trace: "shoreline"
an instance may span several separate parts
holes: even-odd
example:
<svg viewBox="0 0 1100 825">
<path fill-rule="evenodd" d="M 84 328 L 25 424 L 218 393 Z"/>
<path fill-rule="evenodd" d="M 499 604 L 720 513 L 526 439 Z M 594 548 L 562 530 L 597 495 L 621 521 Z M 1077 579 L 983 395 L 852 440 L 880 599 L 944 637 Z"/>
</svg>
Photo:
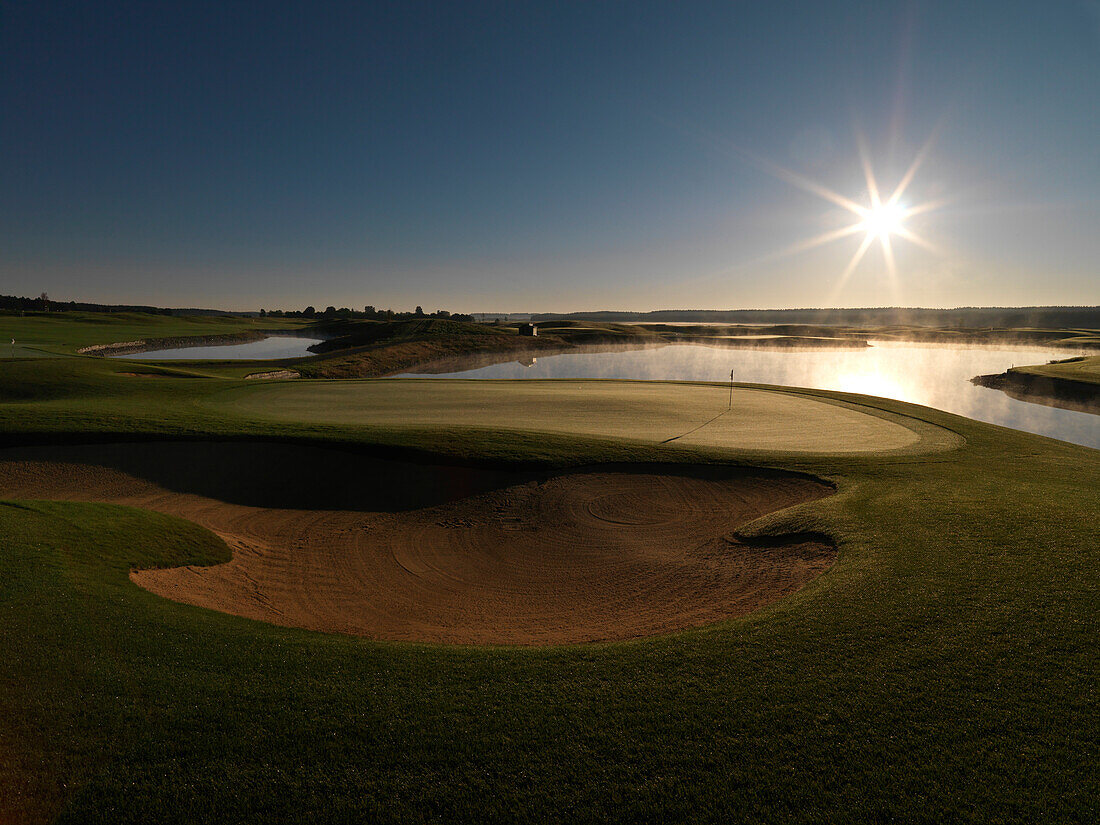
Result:
<svg viewBox="0 0 1100 825">
<path fill-rule="evenodd" d="M 234 333 L 194 336 L 178 336 L 143 339 L 82 347 L 76 350 L 77 354 L 98 357 L 106 357 L 138 354 L 148 352 L 196 347 L 240 344 L 251 343 L 273 337 L 317 337 L 317 332 L 311 329 L 308 335 L 300 332 L 287 330 L 251 330 Z"/>
<path fill-rule="evenodd" d="M 972 378 L 970 383 L 987 388 L 1000 390 L 1013 399 L 1074 411 L 1100 415 L 1100 385 L 1066 378 L 1061 378 L 1014 370 L 1010 370 L 1002 374 L 979 375 Z"/>
</svg>

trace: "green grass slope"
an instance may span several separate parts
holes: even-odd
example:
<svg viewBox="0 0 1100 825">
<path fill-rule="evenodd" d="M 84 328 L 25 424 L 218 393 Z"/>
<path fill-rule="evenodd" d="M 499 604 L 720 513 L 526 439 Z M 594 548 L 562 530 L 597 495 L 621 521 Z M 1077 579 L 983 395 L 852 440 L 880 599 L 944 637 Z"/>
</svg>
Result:
<svg viewBox="0 0 1100 825">
<path fill-rule="evenodd" d="M 7 444 L 59 439 L 173 436 L 289 439 L 516 463 L 566 465 L 611 460 L 747 460 L 814 473 L 838 483 L 838 495 L 769 517 L 751 528 L 760 534 L 818 530 L 835 538 L 841 554 L 834 568 L 796 594 L 749 617 L 679 634 L 625 643 L 557 648 L 461 648 L 377 642 L 273 627 L 160 599 L 129 583 L 130 566 L 218 562 L 227 552 L 215 539 L 187 522 L 110 505 L 11 501 L 0 509 L 0 821 L 125 822 L 523 822 L 569 821 L 733 822 L 1093 822 L 1098 814 L 1100 721 L 1096 674 L 1100 671 L 1100 452 L 895 402 L 845 397 L 893 416 L 909 415 L 959 436 L 953 449 L 890 455 L 743 455 L 706 446 L 660 447 L 642 441 L 427 424 L 410 429 L 306 421 L 264 422 L 212 403 L 229 384 L 224 379 L 124 378 L 90 358 L 43 361 L 0 365 L 0 433 Z"/>
<path fill-rule="evenodd" d="M 1100 415 L 1100 356 L 1079 356 L 1040 365 L 1014 367 L 1002 374 L 977 376 L 971 380 L 980 385 L 1002 390 L 1012 398 Z"/>
<path fill-rule="evenodd" d="M 57 312 L 17 314 L 0 313 L 0 343 L 7 344 L 12 338 L 21 346 L 33 352 L 72 353 L 82 347 L 148 338 L 166 338 L 221 335 L 260 330 L 279 329 L 293 330 L 304 326 L 302 321 L 268 318 L 224 316 L 167 316 L 142 313 L 122 313 Z M 10 357 L 5 347 L 0 347 L 0 358 Z"/>
<path fill-rule="evenodd" d="M 1012 368 L 1010 372 L 1048 377 L 1064 381 L 1071 381 L 1087 384 L 1100 385 L 1100 356 L 1080 356 L 1047 364 Z"/>
</svg>

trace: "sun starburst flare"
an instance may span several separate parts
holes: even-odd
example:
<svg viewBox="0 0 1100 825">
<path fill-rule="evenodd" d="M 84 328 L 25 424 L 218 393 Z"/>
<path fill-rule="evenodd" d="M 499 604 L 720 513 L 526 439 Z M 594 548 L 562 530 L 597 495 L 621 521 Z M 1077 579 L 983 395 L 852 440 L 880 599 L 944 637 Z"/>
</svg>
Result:
<svg viewBox="0 0 1100 825">
<path fill-rule="evenodd" d="M 858 218 L 854 223 L 797 243 L 782 252 L 778 256 L 798 253 L 852 236 L 863 236 L 837 282 L 831 300 L 835 300 L 872 245 L 877 242 L 881 250 L 889 279 L 896 296 L 899 291 L 897 268 L 894 252 L 894 239 L 899 238 L 934 252 L 940 251 L 906 225 L 907 218 L 929 212 L 941 206 L 940 201 L 906 205 L 902 199 L 928 154 L 933 142 L 934 134 L 922 146 L 892 192 L 883 199 L 864 140 L 857 136 L 857 145 L 862 168 L 866 182 L 868 202 L 861 204 L 791 170 L 747 153 L 742 153 L 776 177 L 841 208 Z"/>
</svg>

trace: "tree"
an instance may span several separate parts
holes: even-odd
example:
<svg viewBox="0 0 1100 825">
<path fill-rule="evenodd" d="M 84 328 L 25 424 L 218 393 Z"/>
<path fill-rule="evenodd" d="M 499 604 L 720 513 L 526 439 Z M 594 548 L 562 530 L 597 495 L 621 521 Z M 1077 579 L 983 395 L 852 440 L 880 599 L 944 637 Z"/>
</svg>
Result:
<svg viewBox="0 0 1100 825">
<path fill-rule="evenodd" d="M 43 310 L 48 312 L 50 307 L 50 303 L 48 295 L 44 290 L 39 297 L 39 301 L 41 302 Z"/>
<path fill-rule="evenodd" d="M 335 307 L 330 305 L 324 310 L 323 317 L 327 318 L 331 318 L 335 316 L 337 311 Z"/>
<path fill-rule="evenodd" d="M 376 314 L 376 308 L 372 305 L 366 305 L 364 308 L 364 312 L 367 316 Z"/>
<path fill-rule="evenodd" d="M 423 317 L 424 313 L 423 309 L 420 305 L 416 306 L 414 314 L 418 317 Z"/>
<path fill-rule="evenodd" d="M 260 318 L 265 318 L 267 314 L 265 309 L 261 307 L 259 314 Z"/>
<path fill-rule="evenodd" d="M 306 307 L 303 313 L 304 317 L 311 318 L 316 317 L 316 311 L 314 306 L 311 305 Z"/>
</svg>

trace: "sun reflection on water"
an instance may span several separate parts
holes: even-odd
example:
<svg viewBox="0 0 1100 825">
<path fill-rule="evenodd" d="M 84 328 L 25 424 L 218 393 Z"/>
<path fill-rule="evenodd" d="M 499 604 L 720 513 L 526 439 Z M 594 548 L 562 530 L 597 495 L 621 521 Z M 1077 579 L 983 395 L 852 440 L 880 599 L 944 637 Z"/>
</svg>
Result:
<svg viewBox="0 0 1100 825">
<path fill-rule="evenodd" d="M 836 388 L 842 391 L 869 395 L 907 401 L 916 401 L 915 395 L 892 376 L 877 372 L 847 372 L 838 374 L 836 381 Z"/>
<path fill-rule="evenodd" d="M 730 368 L 735 369 L 737 382 L 838 390 L 920 404 L 988 422 L 1100 448 L 1100 429 L 1095 415 L 1016 400 L 1000 391 L 971 384 L 973 375 L 1000 373 L 1014 364 L 1041 363 L 1067 355 L 1065 350 L 1035 347 L 958 346 L 872 341 L 870 347 L 853 349 L 792 351 L 675 345 L 653 349 L 604 352 L 580 352 L 541 357 L 533 364 L 506 363 L 432 375 L 436 377 L 503 379 L 511 378 L 669 380 L 728 382 Z"/>
</svg>

